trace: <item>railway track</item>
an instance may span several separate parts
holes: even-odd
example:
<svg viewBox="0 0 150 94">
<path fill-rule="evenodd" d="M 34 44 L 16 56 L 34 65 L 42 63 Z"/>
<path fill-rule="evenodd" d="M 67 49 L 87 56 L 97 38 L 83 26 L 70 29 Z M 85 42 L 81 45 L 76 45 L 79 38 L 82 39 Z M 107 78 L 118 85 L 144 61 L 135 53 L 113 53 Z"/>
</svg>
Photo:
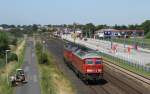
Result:
<svg viewBox="0 0 150 94">
<path fill-rule="evenodd" d="M 134 80 L 138 80 L 139 81 L 143 84 L 143 83 L 149 85 L 150 87 L 150 78 L 148 78 L 133 72 L 125 69 L 126 68 L 123 68 L 120 66 L 116 64 L 112 63 L 109 61 L 106 60 L 104 61 L 107 66 L 114 68 L 121 72 L 127 76 L 133 78 Z M 120 86 L 118 85 L 121 90 L 122 88 L 122 90 L 127 92 L 125 93 L 129 93 L 129 91 L 125 90 L 124 87 L 121 86 L 126 86 L 127 88 L 131 88 L 129 89 L 135 93 L 132 94 L 142 94 L 144 93 L 139 90 L 140 89 L 135 89 L 133 85 L 132 87 L 130 83 L 127 83 L 123 81 L 120 79 L 119 79 L 107 72 L 104 72 L 110 75 L 109 76 L 113 78 L 123 84 L 123 85 Z M 84 46 L 83 44 L 82 46 Z"/>
<path fill-rule="evenodd" d="M 131 87 L 133 86 L 130 86 L 132 84 L 128 85 L 128 83 L 122 82 L 122 79 L 121 81 L 119 80 L 123 78 L 121 77 L 115 78 L 113 74 L 112 76 L 112 74 L 108 72 L 108 74 L 107 72 L 104 74 L 107 74 L 106 80 L 108 83 L 105 85 L 87 85 L 87 86 L 82 83 L 80 83 L 81 82 L 77 79 L 75 80 L 75 84 L 77 87 L 76 87 L 79 92 L 83 92 L 81 91 L 85 92 L 80 94 L 150 94 L 148 93 L 143 93 L 139 92 L 139 89 L 137 92 L 138 87 L 135 91 L 135 88 L 132 88 L 135 86 Z M 63 50 L 63 47 L 62 49 L 64 42 L 65 41 L 61 41 L 59 38 L 58 40 L 56 39 L 52 40 L 48 40 L 51 46 L 49 46 L 49 49 L 53 51 L 57 57 L 61 57 L 62 56 L 62 52 L 64 51 L 60 51 L 54 49 L 59 49 Z M 105 62 L 105 63 L 107 66 L 114 67 L 115 65 L 114 66 L 110 65 L 110 62 L 106 61 Z M 123 74 L 123 72 L 125 73 L 124 71 L 119 69 L 120 68 L 114 68 L 117 69 L 119 72 L 120 70 Z M 66 71 L 68 74 L 68 71 L 71 72 L 66 68 L 66 70 L 64 70 L 64 74 Z M 62 69 L 63 68 L 67 66 L 65 64 L 64 66 L 62 62 Z M 79 86 L 84 87 L 82 89 L 79 87 L 78 86 L 78 83 L 80 85 Z M 69 75 L 73 76 L 72 73 L 69 73 Z M 113 81 L 112 83 L 112 79 L 115 79 L 114 83 Z M 74 82 L 74 77 L 72 81 Z M 115 93 L 115 91 L 117 92 L 118 90 L 118 93 Z M 129 76 L 133 76 L 131 75 L 129 74 Z M 53 45 L 53 46 L 51 45 L 52 43 Z M 57 64 L 60 65 L 60 63 Z M 116 87 L 115 88 L 115 89 L 112 88 Z M 126 89 L 126 90 L 124 89 L 125 87 Z M 118 67 L 120 67 L 119 65 Z M 88 93 L 89 92 L 91 93 Z"/>
<path fill-rule="evenodd" d="M 118 65 L 113 63 L 107 60 L 105 60 L 105 63 L 109 64 L 110 63 L 123 69 L 133 73 L 145 79 L 150 80 L 150 78 L 147 77 L 145 77 L 137 73 L 131 71 L 126 69 Z M 93 50 L 91 48 L 86 47 L 85 45 L 82 45 L 82 44 L 78 44 L 78 46 L 83 46 L 89 49 Z M 70 43 L 74 43 L 64 39 L 63 42 L 70 42 Z M 145 83 L 149 84 L 150 85 L 150 82 L 145 81 Z M 134 76 L 136 78 L 142 81 L 142 80 Z M 108 62 L 109 62 L 109 63 Z M 129 74 L 130 75 L 130 74 Z"/>
<path fill-rule="evenodd" d="M 127 70 L 124 68 L 118 65 L 106 60 L 104 60 L 104 62 L 107 66 L 114 67 L 116 67 L 114 68 L 125 74 L 128 76 L 129 76 L 144 83 L 148 85 L 150 85 L 150 78 L 148 78 L 138 74 L 131 71 Z"/>
<path fill-rule="evenodd" d="M 138 80 L 148 85 L 150 85 L 150 78 L 147 77 L 145 77 L 141 75 L 134 72 L 133 72 L 124 68 L 107 60 L 104 60 L 105 64 L 106 64 L 112 67 L 116 66 L 119 67 L 119 68 L 117 68 L 115 67 L 116 69 L 118 69 L 119 71 L 126 73 L 127 75 L 130 76 L 136 79 L 136 80 Z M 85 46 L 85 45 L 81 45 L 81 46 L 85 46 L 87 49 L 88 47 Z M 70 41 L 64 40 L 65 43 L 66 41 L 69 42 Z M 112 66 L 113 63 L 114 66 Z M 122 68 L 120 69 L 120 68 Z M 129 71 L 127 72 L 127 71 Z M 72 42 L 71 42 L 72 43 Z M 89 48 L 90 49 L 90 48 Z M 130 73 L 129 72 L 130 72 Z"/>
<path fill-rule="evenodd" d="M 123 81 L 117 78 L 111 74 L 107 72 L 104 73 L 110 74 L 109 75 L 111 78 L 116 80 L 122 84 L 117 85 L 118 84 L 110 80 L 108 81 L 115 84 L 116 84 L 119 88 L 128 93 L 130 92 L 128 91 L 127 91 L 125 87 L 129 87 L 127 88 L 131 90 L 129 91 L 135 92 L 132 94 L 144 94 L 142 92 L 136 89 L 132 86 L 131 86 L 127 83 L 126 83 Z"/>
<path fill-rule="evenodd" d="M 109 77 L 104 76 L 106 77 L 108 82 L 114 84 L 123 91 L 126 93 L 124 94 L 147 94 L 149 93 L 144 93 L 144 92 L 137 88 L 134 88 L 134 86 L 132 86 L 129 84 L 125 82 L 120 79 L 119 79 L 110 73 L 106 71 L 105 70 L 105 74 L 109 75 Z M 113 89 L 109 88 L 108 87 L 104 85 L 105 86 L 101 85 L 96 85 L 94 86 L 92 85 L 88 87 L 92 90 L 93 94 L 113 94 L 112 90 L 113 92 Z"/>
<path fill-rule="evenodd" d="M 94 87 L 90 86 L 89 87 L 93 92 L 95 94 L 99 94 L 99 92 L 97 92 L 97 91 Z"/>
<path fill-rule="evenodd" d="M 131 79 L 134 81 L 132 82 L 133 84 L 135 80 L 135 82 L 136 86 L 132 85 L 131 83 L 127 82 L 122 79 L 118 79 L 118 77 L 112 74 L 107 71 L 105 71 L 105 74 L 107 74 L 113 79 L 109 80 L 109 81 L 117 85 L 121 90 L 122 88 L 122 90 L 127 92 L 128 94 L 128 88 L 127 91 L 125 87 L 129 88 L 130 89 L 135 93 L 132 94 L 150 94 L 146 92 L 150 92 L 150 82 L 149 78 L 144 77 L 137 74 L 132 73 L 132 72 L 122 68 L 120 66 L 115 64 L 108 61 L 104 61 L 104 64 L 108 67 L 114 70 L 116 70 L 123 75 L 128 79 L 132 78 Z M 110 80 L 114 79 L 123 84 L 121 86 L 116 83 L 115 83 L 112 81 Z M 145 88 L 142 88 L 143 84 Z M 138 83 L 139 82 L 141 83 Z"/>
<path fill-rule="evenodd" d="M 89 87 L 93 92 L 95 94 L 112 94 L 108 92 L 109 91 L 104 88 L 105 87 L 99 86 L 89 86 Z M 100 93 L 100 91 L 101 91 L 101 92 Z"/>
</svg>

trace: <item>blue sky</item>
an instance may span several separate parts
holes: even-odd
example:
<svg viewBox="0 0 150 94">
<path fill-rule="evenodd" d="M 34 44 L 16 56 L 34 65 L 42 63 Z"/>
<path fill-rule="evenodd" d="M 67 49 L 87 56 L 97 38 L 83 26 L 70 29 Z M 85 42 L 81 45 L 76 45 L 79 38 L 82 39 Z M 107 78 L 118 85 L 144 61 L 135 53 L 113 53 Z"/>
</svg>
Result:
<svg viewBox="0 0 150 94">
<path fill-rule="evenodd" d="M 150 0 L 0 0 L 0 24 L 28 24 L 35 24 L 33 23 L 40 24 L 70 24 L 74 22 L 85 24 L 86 23 L 91 22 L 95 24 L 106 24 L 111 25 L 118 24 L 122 25 L 123 24 L 137 24 L 141 23 L 145 20 L 150 19 Z"/>
</svg>

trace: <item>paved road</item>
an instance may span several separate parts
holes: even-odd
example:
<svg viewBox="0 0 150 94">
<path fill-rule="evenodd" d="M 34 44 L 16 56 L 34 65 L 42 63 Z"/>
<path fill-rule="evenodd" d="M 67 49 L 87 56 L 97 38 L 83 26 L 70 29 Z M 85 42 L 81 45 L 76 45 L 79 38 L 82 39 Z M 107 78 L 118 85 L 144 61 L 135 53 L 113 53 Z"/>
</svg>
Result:
<svg viewBox="0 0 150 94">
<path fill-rule="evenodd" d="M 74 86 L 77 92 L 77 94 L 149 94 L 143 92 L 146 91 L 142 89 L 143 87 L 135 82 L 134 81 L 130 81 L 128 78 L 121 74 L 120 74 L 109 68 L 106 68 L 105 66 L 104 79 L 105 79 L 104 81 L 97 85 L 91 85 L 89 86 L 84 84 L 75 74 L 75 73 L 68 68 L 63 61 L 63 42 L 61 40 L 55 39 L 50 39 L 44 36 L 44 40 L 46 40 L 47 47 L 50 52 L 54 55 L 57 60 L 57 62 L 56 63 L 65 75 L 68 76 L 68 77 Z M 131 85 L 127 85 L 123 83 L 127 83 L 126 82 Z M 134 89 L 134 86 L 137 90 L 138 88 L 138 91 Z M 94 93 L 95 90 L 98 93 Z M 133 86 L 133 88 L 129 87 L 132 86 Z M 121 81 L 119 80 L 123 80 L 123 82 Z M 111 73 L 111 77 L 110 75 Z M 141 93 L 142 91 L 143 93 Z"/>
<path fill-rule="evenodd" d="M 25 63 L 23 65 L 23 69 L 24 69 L 28 79 L 27 78 L 28 82 L 28 83 L 21 85 L 19 85 L 16 89 L 16 94 L 40 94 L 40 87 L 39 83 L 38 74 L 36 63 L 37 63 L 36 61 L 34 48 L 32 39 L 30 38 L 29 40 L 28 38 L 27 45 L 25 53 L 25 60 L 24 58 Z"/>
</svg>

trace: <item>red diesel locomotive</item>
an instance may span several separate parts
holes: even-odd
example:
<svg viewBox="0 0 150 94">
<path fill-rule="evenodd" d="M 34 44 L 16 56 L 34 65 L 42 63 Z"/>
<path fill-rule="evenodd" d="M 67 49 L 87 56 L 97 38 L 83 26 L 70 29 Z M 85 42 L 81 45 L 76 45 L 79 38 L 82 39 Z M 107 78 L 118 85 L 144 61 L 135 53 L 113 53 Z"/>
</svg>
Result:
<svg viewBox="0 0 150 94">
<path fill-rule="evenodd" d="M 68 66 L 72 68 L 74 71 L 82 80 L 87 81 L 97 81 L 103 78 L 103 61 L 101 56 L 100 58 L 99 54 L 98 56 L 96 52 L 92 52 L 84 51 L 81 49 L 75 46 L 69 45 L 67 45 L 64 50 L 64 59 Z"/>
</svg>

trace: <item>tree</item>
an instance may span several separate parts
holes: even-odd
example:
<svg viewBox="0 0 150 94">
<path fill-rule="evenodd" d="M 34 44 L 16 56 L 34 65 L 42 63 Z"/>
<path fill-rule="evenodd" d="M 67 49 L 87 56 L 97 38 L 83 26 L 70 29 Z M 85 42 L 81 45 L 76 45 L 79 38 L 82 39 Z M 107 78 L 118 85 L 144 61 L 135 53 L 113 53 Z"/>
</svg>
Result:
<svg viewBox="0 0 150 94">
<path fill-rule="evenodd" d="M 102 29 L 109 28 L 109 26 L 105 25 L 97 25 L 95 28 L 96 31 Z"/>
<path fill-rule="evenodd" d="M 17 38 L 13 38 L 11 41 L 11 44 L 16 46 L 17 44 L 17 40 L 18 42 Z"/>
<path fill-rule="evenodd" d="M 142 29 L 146 32 L 144 33 L 147 34 L 150 32 L 150 20 L 147 20 L 141 24 Z"/>
<path fill-rule="evenodd" d="M 131 30 L 135 29 L 135 26 L 133 25 L 128 25 L 128 29 L 132 29 Z"/>
<path fill-rule="evenodd" d="M 133 30 L 141 30 L 141 28 L 142 30 L 141 25 L 136 24 L 134 25 L 128 25 L 128 29 Z"/>
<path fill-rule="evenodd" d="M 150 38 L 150 33 L 149 31 L 146 35 L 146 38 Z"/>
<path fill-rule="evenodd" d="M 88 37 L 89 37 L 93 36 L 96 29 L 95 30 L 95 25 L 93 23 L 90 23 L 86 24 L 83 28 L 83 34 L 86 35 L 87 33 Z"/>
<path fill-rule="evenodd" d="M 9 28 L 16 28 L 16 26 L 14 25 L 9 25 Z"/>
<path fill-rule="evenodd" d="M 8 34 L 4 32 L 0 32 L 0 52 L 2 56 L 2 52 L 3 54 L 5 52 L 5 50 L 9 49 L 9 39 Z"/>
<path fill-rule="evenodd" d="M 4 28 L 8 28 L 10 27 L 6 24 L 2 24 L 1 26 L 0 24 L 0 26 Z"/>
<path fill-rule="evenodd" d="M 33 31 L 37 31 L 38 27 L 36 24 L 33 24 L 33 26 L 31 26 Z"/>
<path fill-rule="evenodd" d="M 23 37 L 23 32 L 18 28 L 14 28 L 13 30 L 12 28 L 10 32 L 11 34 L 12 35 L 15 37 Z"/>
<path fill-rule="evenodd" d="M 112 27 L 115 29 L 120 30 L 125 30 L 129 28 L 125 25 L 120 25 L 114 24 L 116 25 Z"/>
</svg>

